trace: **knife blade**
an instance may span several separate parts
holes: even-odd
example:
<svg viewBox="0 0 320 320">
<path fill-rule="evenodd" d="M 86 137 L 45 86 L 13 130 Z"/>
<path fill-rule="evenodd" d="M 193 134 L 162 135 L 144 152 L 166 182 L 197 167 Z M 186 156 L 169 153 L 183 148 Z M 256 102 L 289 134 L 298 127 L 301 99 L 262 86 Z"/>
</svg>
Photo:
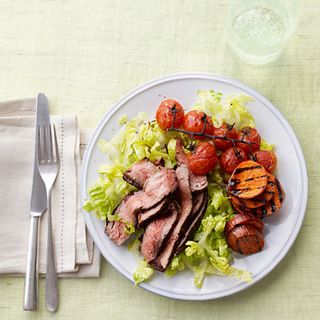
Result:
<svg viewBox="0 0 320 320">
<path fill-rule="evenodd" d="M 38 154 L 37 150 L 38 140 L 38 136 L 39 135 L 35 134 L 34 161 L 33 176 L 33 180 L 31 197 L 30 214 L 33 216 L 39 216 L 46 210 L 47 206 L 46 191 L 45 186 L 41 177 L 38 170 L 38 158 L 37 160 Z M 37 97 L 36 108 L 36 129 L 40 125 L 45 125 L 50 123 L 50 118 L 49 113 L 48 102 L 47 98 L 43 93 L 39 93 Z"/>
<path fill-rule="evenodd" d="M 38 170 L 38 154 L 37 150 L 38 144 L 38 135 L 36 134 L 37 130 L 35 130 L 34 164 L 33 169 L 33 179 L 31 195 L 30 215 L 31 215 L 29 235 L 28 250 L 26 274 L 25 280 L 24 303 L 24 310 L 36 310 L 38 305 L 38 283 L 37 260 L 38 252 L 37 254 L 38 240 L 38 223 L 41 215 L 43 214 L 47 207 L 46 189 Z M 43 94 L 39 92 L 36 102 L 36 128 L 40 125 L 45 125 L 50 123 L 48 103 L 47 97 Z"/>
</svg>

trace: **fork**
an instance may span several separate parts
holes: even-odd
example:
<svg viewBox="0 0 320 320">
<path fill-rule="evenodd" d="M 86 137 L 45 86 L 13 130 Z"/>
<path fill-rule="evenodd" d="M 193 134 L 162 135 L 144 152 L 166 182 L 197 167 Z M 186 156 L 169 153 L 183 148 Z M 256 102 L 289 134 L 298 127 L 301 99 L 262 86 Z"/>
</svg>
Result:
<svg viewBox="0 0 320 320">
<path fill-rule="evenodd" d="M 47 197 L 47 219 L 48 223 L 47 240 L 46 274 L 46 280 L 45 297 L 47 309 L 52 312 L 56 311 L 58 304 L 58 292 L 57 275 L 55 267 L 55 263 L 53 246 L 52 231 L 51 202 L 51 191 L 59 171 L 59 156 L 56 132 L 55 125 L 43 125 L 37 127 L 38 137 L 38 168 L 42 179 L 46 187 Z"/>
</svg>

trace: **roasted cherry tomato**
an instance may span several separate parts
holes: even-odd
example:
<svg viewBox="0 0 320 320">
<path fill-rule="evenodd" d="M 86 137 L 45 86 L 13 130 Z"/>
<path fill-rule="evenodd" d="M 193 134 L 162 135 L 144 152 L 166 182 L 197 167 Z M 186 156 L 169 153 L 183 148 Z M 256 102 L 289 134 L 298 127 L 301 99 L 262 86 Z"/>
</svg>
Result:
<svg viewBox="0 0 320 320">
<path fill-rule="evenodd" d="M 248 144 L 238 142 L 236 145 L 241 148 L 247 153 L 252 152 L 259 150 L 260 146 L 261 139 L 260 135 L 256 129 L 251 127 L 246 127 L 242 129 L 238 132 L 238 134 L 237 139 L 240 140 L 251 143 L 250 145 Z"/>
<path fill-rule="evenodd" d="M 235 128 L 231 125 L 228 124 L 224 122 L 220 127 L 216 128 L 214 126 L 212 134 L 216 136 L 226 137 L 228 138 L 237 139 L 237 132 Z M 214 142 L 217 149 L 221 150 L 225 150 L 233 146 L 232 142 L 229 140 L 218 139 L 214 139 Z"/>
<path fill-rule="evenodd" d="M 254 161 L 255 161 L 262 165 L 268 172 L 272 173 L 276 167 L 277 159 L 275 155 L 272 151 L 264 150 L 259 150 L 255 152 L 254 151 L 253 157 Z"/>
<path fill-rule="evenodd" d="M 248 160 L 248 157 L 246 152 L 242 149 L 238 147 L 236 148 L 233 147 L 226 150 L 221 154 L 219 164 L 220 162 L 220 166 L 225 173 L 231 174 L 238 165 L 242 162 Z"/>
<path fill-rule="evenodd" d="M 184 117 L 184 112 L 183 108 L 180 103 L 173 99 L 168 99 L 161 102 L 156 112 L 156 119 L 158 124 L 161 129 L 166 130 L 172 127 L 173 122 L 174 118 L 174 114 L 176 114 L 174 124 L 174 128 L 178 128 L 182 125 Z"/>
<path fill-rule="evenodd" d="M 192 171 L 197 175 L 204 175 L 209 173 L 215 167 L 218 162 L 218 157 L 216 153 L 216 150 L 214 145 L 208 142 L 200 142 L 192 153 L 189 154 L 189 165 Z"/>
<path fill-rule="evenodd" d="M 187 113 L 184 118 L 183 125 L 185 130 L 194 133 L 200 133 L 203 131 L 204 125 L 205 127 L 204 134 L 212 134 L 213 124 L 211 118 L 203 112 L 195 110 L 192 110 Z M 199 140 L 204 139 L 204 137 L 195 135 L 194 138 Z"/>
</svg>

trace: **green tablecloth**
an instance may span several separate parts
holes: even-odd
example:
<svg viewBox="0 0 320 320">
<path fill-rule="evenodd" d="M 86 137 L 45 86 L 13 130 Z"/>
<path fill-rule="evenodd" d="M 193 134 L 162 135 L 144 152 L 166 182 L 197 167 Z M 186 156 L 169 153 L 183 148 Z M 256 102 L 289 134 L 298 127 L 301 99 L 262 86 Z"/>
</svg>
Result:
<svg viewBox="0 0 320 320">
<path fill-rule="evenodd" d="M 146 81 L 161 75 L 185 71 L 204 71 L 234 77 L 255 88 L 269 98 L 286 117 L 294 129 L 302 145 L 308 167 L 310 191 L 307 213 L 300 233 L 290 252 L 271 274 L 249 289 L 230 297 L 206 302 L 188 302 L 168 300 L 135 287 L 104 261 L 100 279 L 71 280 L 65 279 L 59 282 L 61 303 L 55 318 L 64 319 L 241 319 L 320 319 L 320 235 L 320 172 L 319 168 L 320 150 L 320 76 L 320 3 L 316 0 L 303 1 L 299 28 L 280 59 L 274 64 L 262 67 L 247 66 L 234 60 L 226 44 L 225 22 L 227 1 L 199 0 L 152 1 L 108 0 L 85 1 L 81 0 L 23 1 L 1 0 L 0 5 L 0 100 L 33 97 L 40 91 L 47 93 L 54 113 L 77 113 L 82 127 L 95 126 L 108 107 L 129 90 Z M 0 319 L 44 319 L 50 316 L 44 306 L 44 280 L 40 284 L 40 310 L 36 313 L 22 312 L 23 278 L 0 277 Z"/>
</svg>

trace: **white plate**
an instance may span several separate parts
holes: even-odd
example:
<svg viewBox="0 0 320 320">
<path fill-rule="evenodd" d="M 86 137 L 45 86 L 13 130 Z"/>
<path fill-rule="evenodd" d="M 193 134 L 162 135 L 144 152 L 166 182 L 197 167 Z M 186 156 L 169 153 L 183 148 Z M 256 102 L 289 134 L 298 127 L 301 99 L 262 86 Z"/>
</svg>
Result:
<svg viewBox="0 0 320 320">
<path fill-rule="evenodd" d="M 256 91 L 237 81 L 229 78 L 200 73 L 188 73 L 169 76 L 152 81 L 139 87 L 128 94 L 112 107 L 99 124 L 94 133 L 85 153 L 82 168 L 80 191 L 82 204 L 87 197 L 87 189 L 96 182 L 98 166 L 106 161 L 105 155 L 98 150 L 97 143 L 99 139 L 110 139 L 119 128 L 118 121 L 121 115 L 126 114 L 129 118 L 135 115 L 140 111 L 145 111 L 149 114 L 150 119 L 154 117 L 156 108 L 165 97 L 177 99 L 187 111 L 198 99 L 196 93 L 198 89 L 213 89 L 221 92 L 225 95 L 243 93 L 253 97 L 254 101 L 249 103 L 248 107 L 255 119 L 258 130 L 267 141 L 276 145 L 276 151 L 278 159 L 278 175 L 286 194 L 286 199 L 279 214 L 266 219 L 265 236 L 265 246 L 261 253 L 249 256 L 236 255 L 233 266 L 253 272 L 254 284 L 269 273 L 284 257 L 292 245 L 301 227 L 306 207 L 308 187 L 307 174 L 304 157 L 297 139 L 289 124 L 277 109 L 264 97 Z M 186 271 L 169 278 L 158 272 L 148 283 L 141 283 L 141 287 L 157 294 L 172 298 L 188 300 L 207 300 L 229 295 L 249 287 L 253 283 L 244 283 L 230 277 L 212 276 L 207 276 L 201 289 L 197 289 L 193 283 L 193 276 L 191 272 Z M 132 276 L 137 264 L 137 258 L 124 247 L 119 248 L 108 239 L 104 232 L 104 223 L 91 214 L 85 213 L 86 223 L 89 231 L 104 257 L 123 275 L 133 282 Z"/>
</svg>

